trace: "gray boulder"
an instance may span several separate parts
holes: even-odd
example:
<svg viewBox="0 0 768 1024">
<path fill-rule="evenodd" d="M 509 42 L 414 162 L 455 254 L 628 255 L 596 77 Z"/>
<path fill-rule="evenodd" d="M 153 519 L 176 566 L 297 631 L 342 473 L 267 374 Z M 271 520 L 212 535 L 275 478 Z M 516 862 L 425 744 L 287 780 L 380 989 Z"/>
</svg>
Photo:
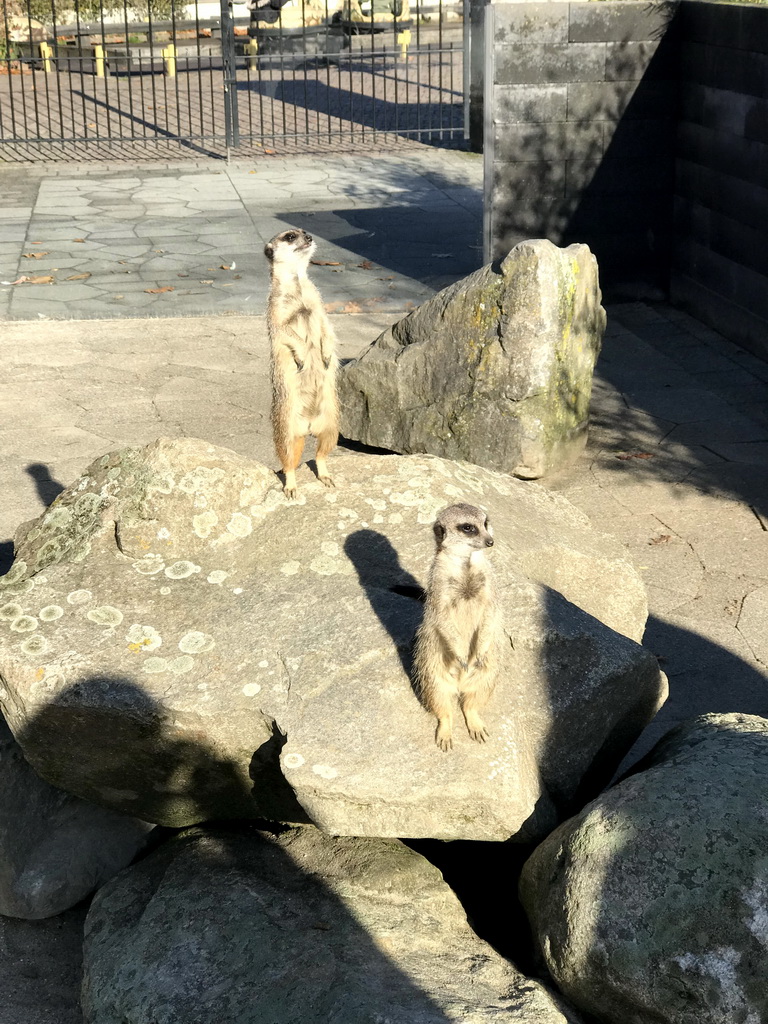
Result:
<svg viewBox="0 0 768 1024">
<path fill-rule="evenodd" d="M 429 453 L 470 462 L 526 478 L 537 478 L 573 459 L 585 445 L 594 365 L 599 353 L 606 320 L 601 301 L 596 260 L 586 245 L 575 244 L 561 250 L 548 240 L 521 241 L 499 264 L 488 265 L 439 293 L 382 334 L 359 358 L 343 367 L 339 381 L 343 434 L 348 438 L 403 453 Z"/>
<path fill-rule="evenodd" d="M 542 985 L 525 978 L 472 932 L 459 902 L 432 864 L 397 841 L 328 837 L 310 827 L 275 836 L 192 831 L 179 837 L 99 891 L 88 914 L 85 931 L 83 1005 L 86 1024 L 255 1024 L 383 1024 L 388 1021 L 426 1024 L 498 1022 L 508 1024 L 567 1024 L 576 1020 Z"/>
<path fill-rule="evenodd" d="M 431 458 L 339 455 L 333 460 L 337 491 L 328 493 L 305 469 L 299 503 L 287 503 L 275 473 L 200 441 L 176 440 L 118 452 L 97 461 L 19 540 L 17 559 L 0 589 L 0 664 L 7 717 L 27 757 L 47 780 L 78 795 L 164 825 L 249 816 L 315 824 L 333 834 L 482 839 L 539 838 L 606 779 L 666 696 L 654 657 L 613 628 L 638 637 L 646 620 L 643 588 L 619 544 L 590 530 L 587 521 L 563 499 L 501 474 Z M 433 555 L 431 525 L 438 509 L 458 499 L 486 505 L 499 538 L 493 555 L 508 637 L 502 678 L 486 715 L 493 739 L 482 746 L 457 729 L 454 752 L 446 756 L 434 745 L 434 723 L 414 698 L 408 675 L 411 641 L 422 612 L 418 596 Z"/>
<path fill-rule="evenodd" d="M 35 920 L 57 915 L 78 903 L 129 863 L 144 845 L 151 825 L 93 805 L 56 789 L 38 777 L 24 759 L 5 722 L 0 718 L 0 915 Z"/>
<path fill-rule="evenodd" d="M 649 755 L 639 771 L 604 794 L 547 838 L 524 866 L 520 891 L 537 943 L 558 986 L 577 1007 L 610 1024 L 756 1024 L 768 1020 L 768 801 L 768 720 L 750 715 L 707 715 L 683 724 L 662 740 Z"/>
</svg>

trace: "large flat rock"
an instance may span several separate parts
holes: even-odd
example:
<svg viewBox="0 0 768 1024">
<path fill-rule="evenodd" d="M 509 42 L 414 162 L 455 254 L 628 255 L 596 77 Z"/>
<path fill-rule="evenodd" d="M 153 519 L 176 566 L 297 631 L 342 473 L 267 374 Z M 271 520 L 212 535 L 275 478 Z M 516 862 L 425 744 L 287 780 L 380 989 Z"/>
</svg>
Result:
<svg viewBox="0 0 768 1024">
<path fill-rule="evenodd" d="M 654 657 L 625 635 L 640 637 L 646 615 L 643 587 L 617 542 L 595 533 L 568 503 L 538 487 L 487 470 L 428 457 L 338 455 L 332 467 L 339 490 L 329 493 L 305 471 L 299 503 L 286 503 L 277 477 L 264 466 L 188 438 L 117 452 L 99 459 L 34 523 L 19 531 L 16 562 L 1 584 L 0 647 L 3 710 L 27 757 L 43 777 L 67 791 L 150 821 L 173 825 L 244 816 L 313 823 L 333 834 L 492 839 L 539 837 L 607 778 L 666 695 Z M 452 754 L 444 754 L 433 744 L 434 724 L 413 695 L 409 679 L 410 645 L 421 615 L 420 591 L 434 552 L 430 526 L 440 508 L 455 501 L 483 504 L 496 527 L 493 557 L 507 638 L 500 682 L 486 715 L 492 739 L 480 746 L 458 730 Z"/>
</svg>

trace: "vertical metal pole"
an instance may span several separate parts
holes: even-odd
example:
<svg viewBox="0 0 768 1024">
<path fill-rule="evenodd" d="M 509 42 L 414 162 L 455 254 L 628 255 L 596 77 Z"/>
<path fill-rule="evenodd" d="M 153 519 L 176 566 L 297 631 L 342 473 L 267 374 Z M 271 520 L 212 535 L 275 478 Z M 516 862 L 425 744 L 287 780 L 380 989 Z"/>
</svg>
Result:
<svg viewBox="0 0 768 1024">
<path fill-rule="evenodd" d="M 495 12 L 494 5 L 490 3 L 483 7 L 483 37 L 485 41 L 484 95 L 483 114 L 484 119 L 483 166 L 483 208 L 484 264 L 491 262 L 493 249 L 493 200 L 495 133 L 494 126 L 495 78 L 495 56 L 494 52 L 495 38 Z"/>
<path fill-rule="evenodd" d="M 463 137 L 465 141 L 470 139 L 470 128 L 469 124 L 470 112 L 470 68 L 472 57 L 472 37 L 470 29 L 471 8 L 469 0 L 463 0 L 463 25 L 462 29 L 463 41 L 463 55 L 462 59 L 463 79 Z"/>
<path fill-rule="evenodd" d="M 232 9 L 233 5 L 232 0 L 221 0 L 220 6 L 221 14 L 221 26 L 222 60 L 227 158 L 229 159 L 229 149 L 240 146 L 235 50 L 234 45 L 234 19 Z"/>
</svg>

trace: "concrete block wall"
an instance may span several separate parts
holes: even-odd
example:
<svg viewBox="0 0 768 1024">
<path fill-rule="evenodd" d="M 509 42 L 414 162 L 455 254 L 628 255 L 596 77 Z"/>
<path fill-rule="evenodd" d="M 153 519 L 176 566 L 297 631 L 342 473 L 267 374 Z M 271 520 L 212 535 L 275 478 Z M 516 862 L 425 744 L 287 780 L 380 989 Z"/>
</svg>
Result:
<svg viewBox="0 0 768 1024">
<path fill-rule="evenodd" d="M 670 290 L 672 300 L 762 357 L 768 359 L 768 5 L 696 2 L 683 2 L 680 14 L 681 98 L 675 193 L 675 247 Z"/>
<path fill-rule="evenodd" d="M 671 261 L 675 142 L 679 92 L 675 5 L 664 0 L 603 0 L 599 2 L 498 2 L 486 6 L 485 132 L 486 188 L 486 256 L 495 259 L 523 238 L 547 237 L 561 245 L 586 241 L 598 257 L 602 281 L 609 287 L 630 283 L 666 289 Z"/>
</svg>

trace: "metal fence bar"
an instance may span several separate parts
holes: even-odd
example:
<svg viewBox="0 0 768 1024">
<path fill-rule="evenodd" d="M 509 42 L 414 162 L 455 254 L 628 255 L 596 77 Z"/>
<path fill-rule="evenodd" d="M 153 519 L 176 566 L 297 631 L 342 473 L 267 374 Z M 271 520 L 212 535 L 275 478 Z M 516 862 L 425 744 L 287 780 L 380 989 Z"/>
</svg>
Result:
<svg viewBox="0 0 768 1024">
<path fill-rule="evenodd" d="M 143 145 L 149 155 L 164 146 L 219 154 L 242 143 L 289 152 L 295 146 L 367 145 L 414 139 L 424 142 L 456 144 L 467 137 L 467 0 L 458 11 L 445 0 L 412 0 L 343 0 L 324 0 L 322 18 L 307 0 L 293 0 L 270 21 L 260 21 L 254 12 L 247 40 L 236 35 L 232 0 L 221 0 L 220 18 L 201 20 L 197 2 L 183 16 L 178 0 L 166 0 L 167 21 L 159 20 L 159 0 L 150 0 L 140 22 L 126 0 L 121 0 L 116 21 L 107 0 L 94 2 L 95 22 L 85 21 L 83 0 L 49 0 L 50 16 L 44 18 L 43 48 L 38 59 L 39 26 L 32 17 L 32 0 L 23 0 L 28 41 L 12 51 L 6 4 L 0 17 L 0 40 L 6 39 L 6 52 L 0 55 L 0 75 L 0 141 L 34 146 L 42 156 L 81 144 L 96 155 L 107 145 Z"/>
</svg>

